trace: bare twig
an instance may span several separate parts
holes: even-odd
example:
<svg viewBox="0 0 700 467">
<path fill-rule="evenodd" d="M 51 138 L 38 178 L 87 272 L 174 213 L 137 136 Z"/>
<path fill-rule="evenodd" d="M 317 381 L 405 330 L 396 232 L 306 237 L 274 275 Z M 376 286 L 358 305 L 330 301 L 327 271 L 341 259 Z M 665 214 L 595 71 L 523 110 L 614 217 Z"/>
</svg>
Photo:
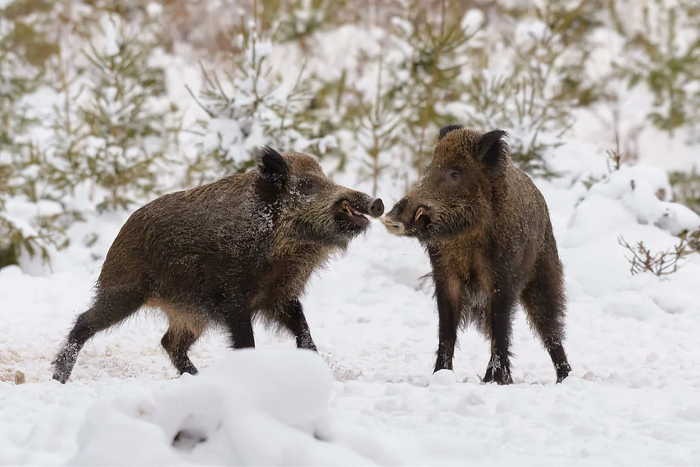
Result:
<svg viewBox="0 0 700 467">
<path fill-rule="evenodd" d="M 679 243 L 672 248 L 665 251 L 654 253 L 644 246 L 643 242 L 639 241 L 635 247 L 628 244 L 623 237 L 619 237 L 618 241 L 620 245 L 626 248 L 632 254 L 632 258 L 625 256 L 631 265 L 630 270 L 631 274 L 635 275 L 642 272 L 650 272 L 660 277 L 671 274 L 677 271 L 680 266 L 681 260 L 693 253 L 693 249 L 689 245 L 685 236 L 682 236 Z"/>
</svg>

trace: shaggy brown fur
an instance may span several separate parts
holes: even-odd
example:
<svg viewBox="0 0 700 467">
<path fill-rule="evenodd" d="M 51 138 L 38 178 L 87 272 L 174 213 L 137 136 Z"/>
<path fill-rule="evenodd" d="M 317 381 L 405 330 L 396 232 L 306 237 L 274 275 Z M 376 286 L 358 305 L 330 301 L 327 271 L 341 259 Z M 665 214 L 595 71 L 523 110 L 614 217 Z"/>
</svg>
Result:
<svg viewBox="0 0 700 467">
<path fill-rule="evenodd" d="M 483 134 L 456 126 L 442 128 L 431 165 L 423 178 L 382 220 L 390 233 L 417 238 L 426 249 L 430 259 L 439 315 L 439 345 L 435 370 L 451 369 L 458 328 L 472 324 L 491 341 L 491 356 L 484 379 L 502 384 L 512 383 L 509 352 L 513 314 L 518 299 L 524 307 L 529 323 L 551 356 L 560 383 L 571 370 L 562 344 L 564 337 L 565 298 L 562 270 L 545 199 L 526 174 L 513 165 L 504 140 L 505 132 L 498 130 Z"/>
<path fill-rule="evenodd" d="M 56 357 L 54 379 L 64 382 L 68 379 L 80 350 L 93 335 L 123 321 L 144 306 L 158 308 L 167 315 L 170 325 L 161 342 L 179 372 L 197 373 L 187 354 L 189 348 L 210 325 L 220 325 L 229 331 L 234 348 L 255 347 L 252 320 L 257 317 L 288 330 L 296 337 L 298 347 L 316 350 L 299 299 L 311 274 L 321 266 L 333 252 L 345 249 L 353 238 L 366 230 L 370 222 L 363 214 L 379 217 L 385 208 L 380 200 L 335 184 L 325 176 L 317 162 L 309 156 L 296 153 L 281 155 L 268 147 L 260 152 L 257 168 L 245 174 L 233 175 L 204 186 L 163 196 L 135 211 L 122 228 L 109 250 L 97 282 L 95 297 L 90 309 L 78 317 L 64 347 Z"/>
</svg>

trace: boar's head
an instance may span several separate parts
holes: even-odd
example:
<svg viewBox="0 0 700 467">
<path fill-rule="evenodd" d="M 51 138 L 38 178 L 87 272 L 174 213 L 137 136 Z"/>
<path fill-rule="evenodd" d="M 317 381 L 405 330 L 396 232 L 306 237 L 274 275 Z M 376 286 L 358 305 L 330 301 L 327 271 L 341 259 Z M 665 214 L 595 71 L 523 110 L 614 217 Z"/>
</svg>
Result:
<svg viewBox="0 0 700 467">
<path fill-rule="evenodd" d="M 366 216 L 378 217 L 383 214 L 384 208 L 381 198 L 375 200 L 367 194 L 349 189 L 333 182 L 325 175 L 317 161 L 310 156 L 299 153 L 289 153 L 282 155 L 268 147 L 264 147 L 258 154 L 258 173 L 257 194 L 263 206 L 268 206 L 278 235 L 288 240 L 334 247 L 345 248 L 351 239 L 368 229 L 370 221 Z"/>
<path fill-rule="evenodd" d="M 503 139 L 506 135 L 505 131 L 495 130 L 484 135 L 454 124 L 441 129 L 431 162 L 422 178 L 391 210 L 382 220 L 388 231 L 392 234 L 417 238 L 422 244 L 430 244 L 466 231 L 482 229 L 492 220 L 494 199 L 498 198 L 498 191 L 502 185 L 498 181 L 503 177 L 508 161 L 508 147 Z"/>
</svg>

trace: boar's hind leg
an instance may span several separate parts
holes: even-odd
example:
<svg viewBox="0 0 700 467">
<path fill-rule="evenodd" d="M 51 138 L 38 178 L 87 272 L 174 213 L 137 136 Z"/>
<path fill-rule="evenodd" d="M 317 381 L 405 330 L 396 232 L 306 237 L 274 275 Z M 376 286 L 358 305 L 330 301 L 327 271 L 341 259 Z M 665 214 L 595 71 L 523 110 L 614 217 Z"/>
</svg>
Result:
<svg viewBox="0 0 700 467">
<path fill-rule="evenodd" d="M 309 327 L 304 315 L 301 303 L 297 300 L 293 300 L 284 306 L 279 315 L 280 322 L 295 336 L 297 347 L 299 348 L 312 350 L 318 352 L 311 335 Z"/>
<path fill-rule="evenodd" d="M 565 297 L 562 281 L 563 274 L 561 265 L 556 258 L 541 258 L 538 262 L 534 280 L 523 291 L 521 298 L 530 326 L 539 338 L 549 354 L 555 368 L 557 376 L 557 382 L 563 381 L 568 375 L 571 370 L 563 345 L 564 335 Z"/>
<path fill-rule="evenodd" d="M 515 307 L 515 299 L 506 291 L 501 289 L 501 292 L 495 294 L 492 299 L 491 308 L 491 356 L 483 381 L 486 382 L 495 382 L 500 385 L 508 384 L 512 383 L 510 364 L 510 354 L 509 350 L 512 333 L 512 326 L 513 314 Z"/>
<path fill-rule="evenodd" d="M 180 374 L 187 373 L 194 375 L 199 372 L 188 357 L 188 349 L 192 346 L 199 336 L 189 329 L 171 325 L 166 332 L 161 340 L 161 344 L 168 354 L 173 364 Z"/>
<path fill-rule="evenodd" d="M 74 326 L 68 336 L 66 343 L 53 362 L 55 368 L 53 378 L 63 383 L 68 380 L 79 353 L 86 342 L 97 333 L 121 322 L 139 309 L 144 303 L 143 297 L 139 294 L 120 291 L 119 293 L 106 293 L 99 291 L 92 307 L 78 317 Z"/>
</svg>

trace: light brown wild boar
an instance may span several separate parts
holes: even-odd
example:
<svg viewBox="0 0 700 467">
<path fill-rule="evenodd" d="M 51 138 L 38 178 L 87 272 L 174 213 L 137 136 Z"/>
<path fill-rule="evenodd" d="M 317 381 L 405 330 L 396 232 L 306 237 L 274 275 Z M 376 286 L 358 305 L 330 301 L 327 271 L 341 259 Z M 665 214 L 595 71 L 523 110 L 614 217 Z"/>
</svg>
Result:
<svg viewBox="0 0 700 467">
<path fill-rule="evenodd" d="M 281 155 L 272 149 L 264 148 L 259 152 L 257 168 L 246 173 L 229 176 L 210 184 L 160 197 L 134 212 L 122 228 L 109 250 L 97 282 L 92 307 L 77 318 L 64 346 L 55 359 L 54 379 L 65 383 L 85 342 L 97 333 L 121 322 L 145 306 L 159 308 L 167 315 L 170 325 L 161 342 L 179 373 L 197 374 L 197 370 L 187 355 L 189 349 L 209 325 L 219 325 L 229 332 L 233 348 L 255 347 L 252 320 L 259 317 L 292 333 L 299 348 L 316 350 L 299 300 L 311 274 L 326 262 L 332 253 L 346 248 L 352 239 L 366 230 L 370 222 L 365 216 L 380 217 L 384 210 L 382 201 L 338 185 L 326 177 L 317 162 L 309 156 L 297 153 Z"/>
<path fill-rule="evenodd" d="M 439 317 L 439 343 L 434 371 L 451 369 L 458 329 L 472 324 L 491 341 L 491 355 L 483 381 L 511 384 L 510 349 L 513 316 L 518 300 L 523 306 L 530 325 L 548 352 L 555 367 L 558 383 L 567 377 L 571 369 L 563 347 L 565 310 L 563 271 L 544 198 L 526 174 L 513 165 L 504 139 L 506 132 L 498 130 L 483 134 L 452 124 L 441 129 L 430 166 L 422 179 L 382 220 L 390 233 L 416 238 L 427 251 L 431 264 Z"/>
</svg>

